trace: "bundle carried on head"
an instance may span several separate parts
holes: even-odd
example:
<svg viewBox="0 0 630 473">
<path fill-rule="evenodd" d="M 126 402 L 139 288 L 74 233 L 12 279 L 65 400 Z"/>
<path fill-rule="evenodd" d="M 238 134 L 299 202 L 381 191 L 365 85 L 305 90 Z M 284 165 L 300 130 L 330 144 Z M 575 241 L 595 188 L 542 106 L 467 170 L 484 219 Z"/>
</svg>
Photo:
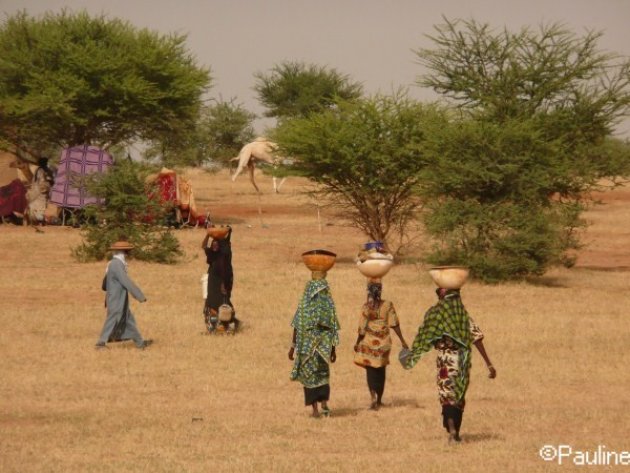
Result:
<svg viewBox="0 0 630 473">
<path fill-rule="evenodd" d="M 357 268 L 363 275 L 371 279 L 379 279 L 385 276 L 389 271 L 393 265 L 393 256 L 385 250 L 383 243 L 379 241 L 367 242 L 357 256 L 356 260 Z"/>
</svg>

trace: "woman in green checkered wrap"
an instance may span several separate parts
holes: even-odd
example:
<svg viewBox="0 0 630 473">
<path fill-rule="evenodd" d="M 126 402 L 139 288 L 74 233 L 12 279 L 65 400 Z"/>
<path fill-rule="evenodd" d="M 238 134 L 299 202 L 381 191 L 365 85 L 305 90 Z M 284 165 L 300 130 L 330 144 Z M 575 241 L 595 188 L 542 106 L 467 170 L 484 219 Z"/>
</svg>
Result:
<svg viewBox="0 0 630 473">
<path fill-rule="evenodd" d="M 319 417 L 318 403 L 320 402 L 323 416 L 328 416 L 330 411 L 327 404 L 330 396 L 329 378 L 330 374 L 329 364 L 336 362 L 336 353 L 335 348 L 339 341 L 338 332 L 340 328 L 333 299 L 331 295 L 328 283 L 325 278 L 325 272 L 314 271 L 312 280 L 307 283 L 301 300 L 292 321 L 293 333 L 292 345 L 289 351 L 289 359 L 295 362 L 289 379 L 298 381 L 304 386 L 305 404 L 313 407 L 313 417 Z"/>
<path fill-rule="evenodd" d="M 412 368 L 422 356 L 433 348 L 437 349 L 437 383 L 440 402 L 442 406 L 443 425 L 449 433 L 449 440 L 461 441 L 459 434 L 465 405 L 465 395 L 468 387 L 471 364 L 471 346 L 475 345 L 486 363 L 490 378 L 496 378 L 496 370 L 492 365 L 483 345 L 483 334 L 468 314 L 461 300 L 459 289 L 450 289 L 438 288 L 436 292 L 439 299 L 437 304 L 433 306 L 426 312 L 423 323 L 419 328 L 409 355 L 404 361 L 403 366 L 407 369 Z"/>
</svg>

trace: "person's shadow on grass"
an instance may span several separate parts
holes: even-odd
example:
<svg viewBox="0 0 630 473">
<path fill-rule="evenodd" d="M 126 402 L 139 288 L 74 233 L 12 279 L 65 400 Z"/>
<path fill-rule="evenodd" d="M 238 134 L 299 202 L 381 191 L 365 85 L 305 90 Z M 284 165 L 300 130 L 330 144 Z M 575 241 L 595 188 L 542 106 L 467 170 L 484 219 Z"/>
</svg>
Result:
<svg viewBox="0 0 630 473">
<path fill-rule="evenodd" d="M 419 405 L 415 399 L 405 399 L 395 398 L 388 402 L 384 403 L 380 410 L 385 410 L 402 407 L 408 407 L 418 409 L 424 409 L 424 406 Z M 331 412 L 330 417 L 342 417 L 357 416 L 359 413 L 371 410 L 366 406 L 353 407 L 341 407 L 332 409 Z"/>
<path fill-rule="evenodd" d="M 461 435 L 463 443 L 472 443 L 489 441 L 494 440 L 504 440 L 504 437 L 495 433 L 489 432 L 483 432 L 481 433 L 469 433 L 471 434 L 462 433 Z"/>
</svg>

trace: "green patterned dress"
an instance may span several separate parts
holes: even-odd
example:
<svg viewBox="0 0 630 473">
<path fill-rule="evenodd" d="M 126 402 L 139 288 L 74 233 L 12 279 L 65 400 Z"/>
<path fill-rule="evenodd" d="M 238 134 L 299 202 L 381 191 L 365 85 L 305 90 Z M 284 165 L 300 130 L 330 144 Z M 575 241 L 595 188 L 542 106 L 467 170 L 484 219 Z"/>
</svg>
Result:
<svg viewBox="0 0 630 473">
<path fill-rule="evenodd" d="M 410 356 L 406 359 L 405 368 L 410 369 L 415 365 L 422 355 L 434 348 L 439 352 L 436 361 L 438 394 L 442 406 L 453 406 L 463 411 L 465 404 L 465 395 L 468 387 L 471 364 L 471 348 L 473 343 L 483 338 L 483 334 L 479 328 L 469 316 L 460 298 L 459 291 L 451 290 L 446 293 L 445 297 L 427 311 L 413 343 Z"/>
<path fill-rule="evenodd" d="M 338 332 L 340 328 L 333 299 L 332 299 L 327 281 L 322 279 L 308 281 L 291 325 L 296 332 L 294 365 L 290 376 L 291 380 L 298 381 L 307 389 L 317 388 L 328 385 L 330 372 L 329 367 L 331 353 L 333 346 L 337 346 L 339 342 Z M 308 394 L 305 395 L 308 401 Z"/>
</svg>

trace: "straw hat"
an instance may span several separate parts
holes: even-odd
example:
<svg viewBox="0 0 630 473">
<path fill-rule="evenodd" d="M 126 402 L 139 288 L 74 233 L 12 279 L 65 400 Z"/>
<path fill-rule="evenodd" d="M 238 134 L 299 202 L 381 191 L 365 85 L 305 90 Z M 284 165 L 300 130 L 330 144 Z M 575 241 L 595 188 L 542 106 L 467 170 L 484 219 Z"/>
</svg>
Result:
<svg viewBox="0 0 630 473">
<path fill-rule="evenodd" d="M 135 247 L 130 243 L 127 241 L 121 240 L 114 243 L 110 246 L 109 250 L 114 251 L 118 251 L 131 250 Z"/>
</svg>

